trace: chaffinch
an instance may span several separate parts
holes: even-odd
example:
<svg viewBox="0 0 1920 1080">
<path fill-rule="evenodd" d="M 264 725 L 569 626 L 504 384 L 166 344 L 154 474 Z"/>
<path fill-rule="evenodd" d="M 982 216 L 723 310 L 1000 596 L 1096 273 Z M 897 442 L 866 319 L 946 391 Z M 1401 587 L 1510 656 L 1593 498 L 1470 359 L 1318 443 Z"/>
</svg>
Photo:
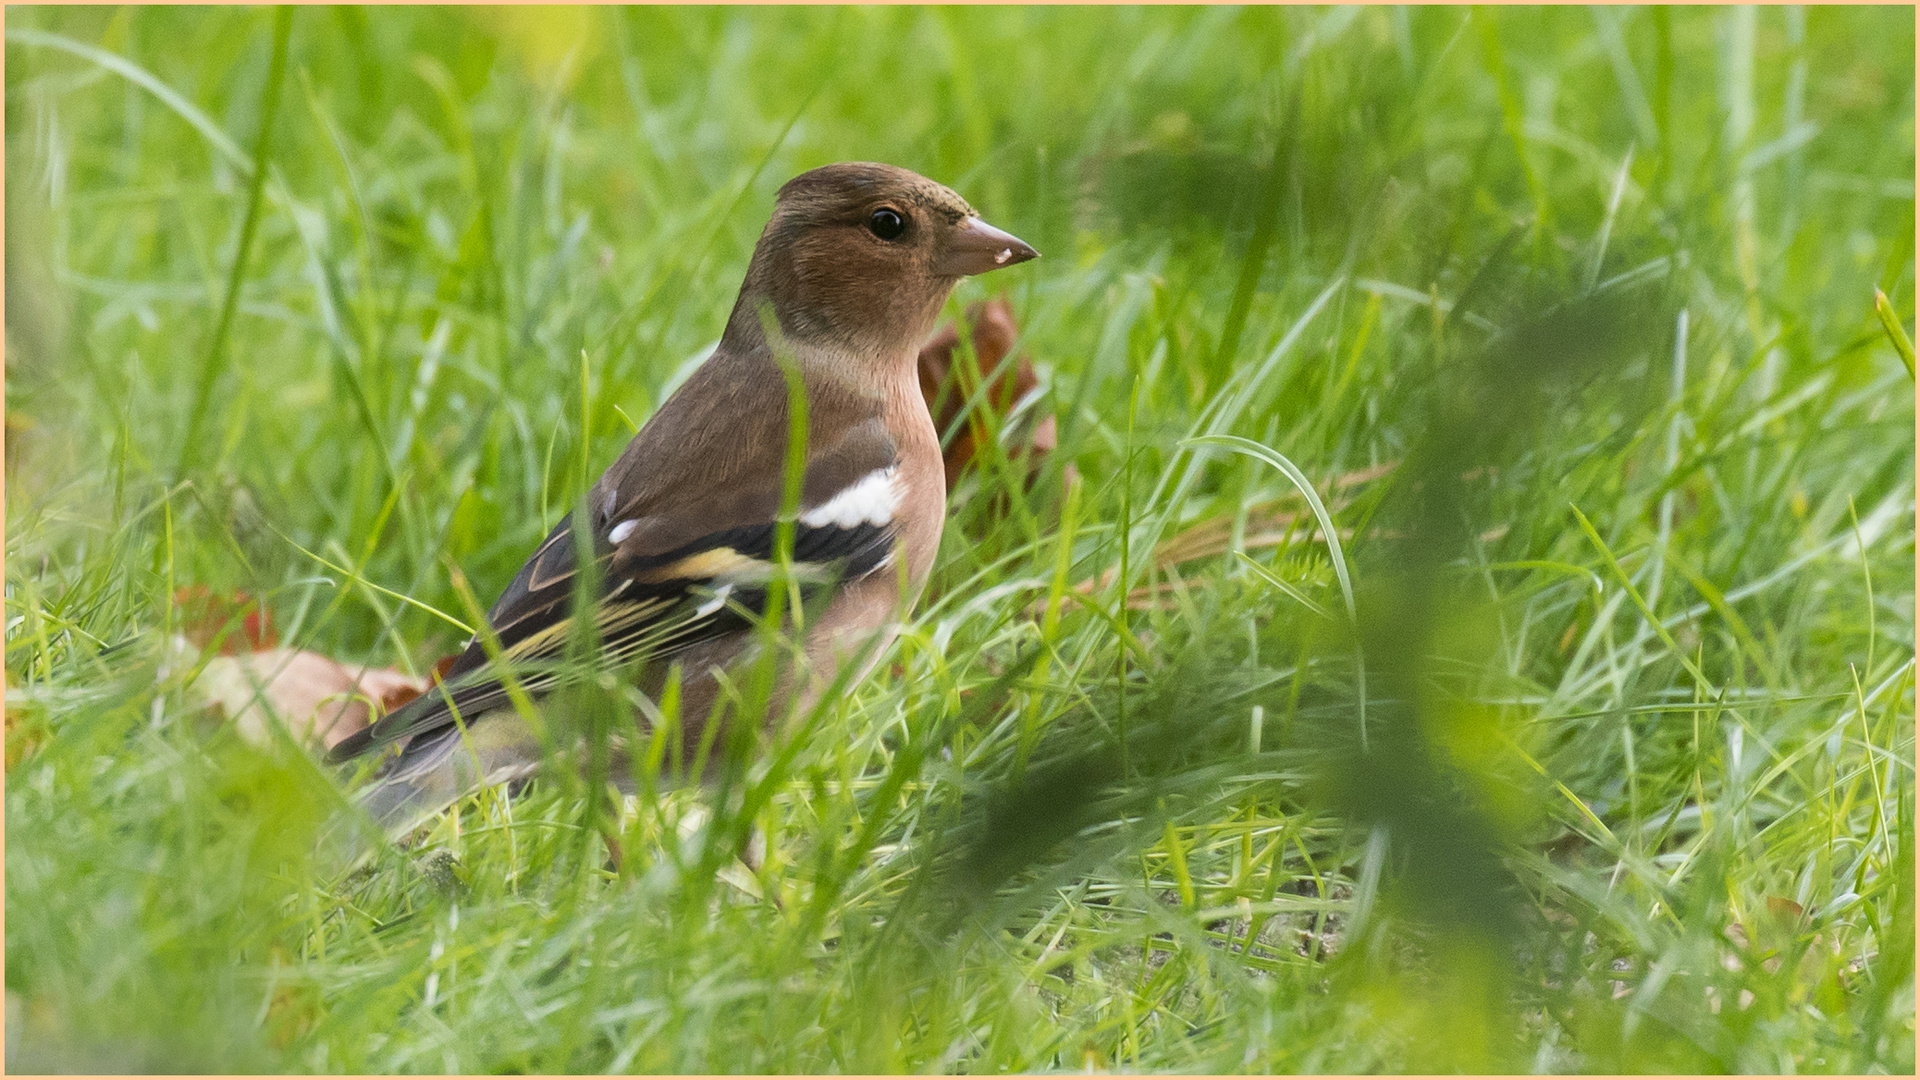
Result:
<svg viewBox="0 0 1920 1080">
<path fill-rule="evenodd" d="M 863 676 L 925 581 L 943 529 L 946 490 L 941 450 L 917 377 L 917 354 L 957 279 L 1034 259 L 1032 247 L 987 223 L 953 190 L 909 171 L 875 163 L 842 163 L 808 171 L 782 186 L 717 349 L 651 418 L 589 491 L 588 518 L 599 575 L 594 617 L 603 649 L 619 664 L 643 660 L 641 692 L 657 696 L 670 662 L 681 670 L 680 716 L 696 737 L 719 695 L 726 670 L 752 651 L 754 625 L 775 574 L 789 446 L 787 359 L 805 389 L 807 435 L 797 512 L 792 513 L 791 572 L 810 596 L 802 648 L 813 679 L 785 681 L 819 690 L 849 657 L 865 656 Z M 359 798 L 390 833 L 403 834 L 467 793 L 527 776 L 539 766 L 541 745 L 512 704 L 500 669 L 476 635 L 435 689 L 333 747 L 329 760 L 342 762 L 383 749 L 391 753 Z M 519 686 L 537 698 L 560 683 L 575 610 L 577 555 L 571 514 L 534 551 L 486 617 Z"/>
</svg>

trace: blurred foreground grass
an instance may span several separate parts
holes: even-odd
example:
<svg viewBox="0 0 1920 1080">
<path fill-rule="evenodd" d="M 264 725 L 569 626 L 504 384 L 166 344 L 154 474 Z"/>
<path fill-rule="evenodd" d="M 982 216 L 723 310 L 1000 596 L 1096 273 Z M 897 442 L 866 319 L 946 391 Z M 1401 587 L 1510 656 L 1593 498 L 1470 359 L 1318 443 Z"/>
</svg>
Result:
<svg viewBox="0 0 1920 1080">
<path fill-rule="evenodd" d="M 7 18 L 7 1052 L 13 1069 L 289 1071 L 1912 1071 L 1914 387 L 1871 307 L 1876 286 L 1912 326 L 1914 217 L 1911 9 L 366 9 L 18 8 Z M 487 600 L 718 332 L 776 186 L 801 169 L 844 158 L 892 161 L 944 180 L 1047 256 L 1019 274 L 962 285 L 957 304 L 1006 288 L 1060 424 L 1060 448 L 1029 492 L 993 452 L 958 490 L 936 581 L 890 661 L 852 698 L 769 738 L 729 789 L 650 794 L 622 816 L 626 863 L 612 874 L 572 783 L 470 799 L 420 843 L 346 877 L 311 854 L 337 788 L 297 747 L 254 748 L 193 707 L 161 653 L 185 585 L 262 595 L 290 644 L 419 671 L 464 635 L 403 597 L 460 614 L 452 566 Z M 771 842 L 761 870 L 715 876 L 753 823 Z M 1343 550 L 1335 556 L 1287 468 L 1317 485 Z"/>
</svg>

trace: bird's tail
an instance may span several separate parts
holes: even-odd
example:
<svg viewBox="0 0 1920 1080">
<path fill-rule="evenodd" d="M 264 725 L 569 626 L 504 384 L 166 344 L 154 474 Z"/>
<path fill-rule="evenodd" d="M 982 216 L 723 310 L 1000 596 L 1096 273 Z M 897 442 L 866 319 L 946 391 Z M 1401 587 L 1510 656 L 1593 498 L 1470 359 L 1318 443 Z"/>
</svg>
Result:
<svg viewBox="0 0 1920 1080">
<path fill-rule="evenodd" d="M 525 778 L 540 768 L 540 747 L 515 716 L 500 716 L 474 728 L 471 738 L 463 739 L 456 729 L 426 744 L 412 746 L 352 797 L 355 804 L 370 818 L 376 830 L 367 830 L 363 820 L 343 828 L 377 842 L 402 839 L 461 798 L 488 787 Z"/>
<path fill-rule="evenodd" d="M 440 759 L 423 766 L 378 778 L 355 795 L 354 802 L 372 818 L 382 834 L 391 839 L 403 838 L 465 795 L 479 789 L 480 784 L 468 782 L 474 771 L 471 767 L 461 769 L 456 761 L 457 751 L 453 754 L 440 754 Z"/>
</svg>

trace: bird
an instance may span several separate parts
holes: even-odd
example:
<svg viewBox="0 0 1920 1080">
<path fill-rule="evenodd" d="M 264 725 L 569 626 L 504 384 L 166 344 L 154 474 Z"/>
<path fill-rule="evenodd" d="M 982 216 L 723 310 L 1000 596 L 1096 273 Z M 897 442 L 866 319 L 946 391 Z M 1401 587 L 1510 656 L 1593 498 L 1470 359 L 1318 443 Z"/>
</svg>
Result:
<svg viewBox="0 0 1920 1080">
<path fill-rule="evenodd" d="M 583 613 L 591 618 L 605 659 L 639 669 L 640 692 L 655 701 L 676 677 L 683 746 L 696 746 L 730 679 L 759 651 L 755 636 L 772 594 L 797 581 L 805 607 L 798 674 L 782 674 L 781 694 L 804 701 L 830 685 L 849 689 L 870 670 L 927 580 L 944 525 L 946 481 L 939 439 L 918 382 L 917 356 L 958 280 L 1036 259 L 1035 248 L 989 223 L 952 189 L 902 167 L 848 161 L 805 171 L 780 187 L 717 347 L 646 422 L 588 491 L 582 512 L 559 521 L 486 613 L 487 628 L 474 636 L 430 691 L 335 745 L 327 756 L 335 764 L 359 763 L 368 774 L 356 800 L 389 835 L 402 838 L 469 793 L 529 777 L 541 767 L 542 741 L 514 700 L 516 688 L 537 702 L 567 682 L 566 655 Z M 792 391 L 798 389 L 805 420 L 797 503 L 789 482 Z M 592 573 L 582 575 L 581 545 L 589 542 Z"/>
</svg>

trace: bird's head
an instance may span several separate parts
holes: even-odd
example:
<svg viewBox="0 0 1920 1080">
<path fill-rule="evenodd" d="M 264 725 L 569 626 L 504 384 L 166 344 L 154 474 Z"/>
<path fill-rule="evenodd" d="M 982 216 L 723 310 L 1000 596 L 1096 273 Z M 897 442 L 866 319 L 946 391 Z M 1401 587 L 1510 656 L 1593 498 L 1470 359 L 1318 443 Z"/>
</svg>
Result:
<svg viewBox="0 0 1920 1080">
<path fill-rule="evenodd" d="M 951 189 L 910 171 L 878 163 L 840 163 L 805 172 L 781 187 L 774 212 L 758 243 L 727 334 L 758 330 L 760 307 L 770 305 L 784 335 L 798 342 L 850 348 L 878 359 L 916 355 L 957 279 L 1034 259 L 1039 254 L 1023 241 L 982 221 L 969 204 Z"/>
</svg>

